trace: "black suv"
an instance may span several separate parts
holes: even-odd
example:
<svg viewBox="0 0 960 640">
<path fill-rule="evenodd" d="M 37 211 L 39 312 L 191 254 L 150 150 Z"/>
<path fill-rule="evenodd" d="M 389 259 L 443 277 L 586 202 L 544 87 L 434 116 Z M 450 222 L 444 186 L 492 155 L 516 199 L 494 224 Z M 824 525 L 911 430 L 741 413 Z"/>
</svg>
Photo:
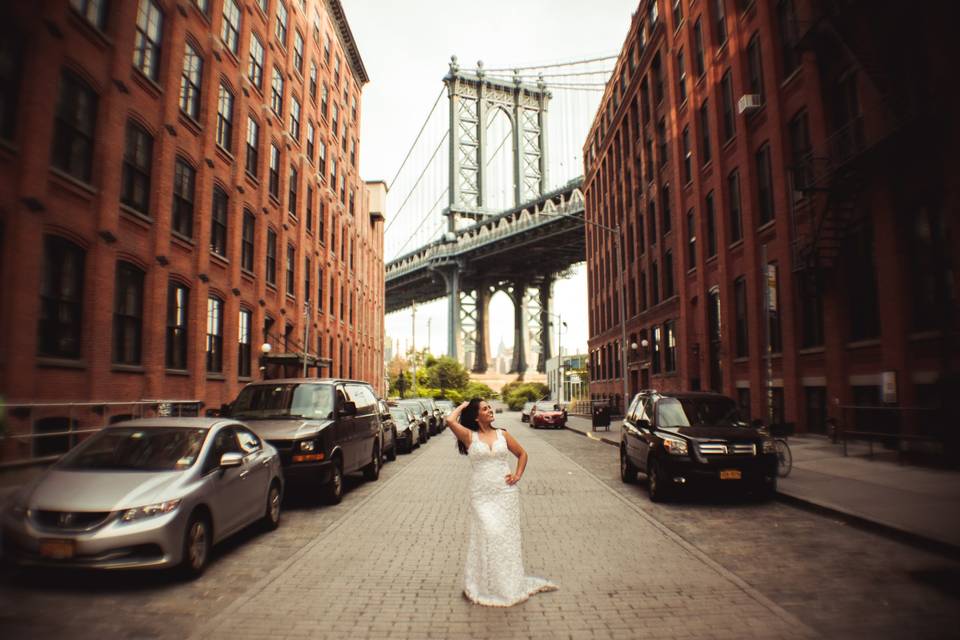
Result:
<svg viewBox="0 0 960 640">
<path fill-rule="evenodd" d="M 732 485 L 770 497 L 776 492 L 777 460 L 773 440 L 765 433 L 741 421 L 736 403 L 724 395 L 706 392 L 662 393 L 648 389 L 637 394 L 629 406 L 621 430 L 620 460 L 621 478 L 626 483 L 634 482 L 639 471 L 647 474 L 650 499 L 655 502 L 666 500 L 679 489 L 692 485 L 705 484 Z"/>
<path fill-rule="evenodd" d="M 362 470 L 367 480 L 377 480 L 380 472 L 382 447 L 384 442 L 377 398 L 370 384 L 356 380 L 295 378 L 263 381 L 246 385 L 226 409 L 230 416 L 244 421 L 260 436 L 277 449 L 286 479 L 319 483 L 327 500 L 337 504 L 342 497 L 344 473 Z"/>
</svg>

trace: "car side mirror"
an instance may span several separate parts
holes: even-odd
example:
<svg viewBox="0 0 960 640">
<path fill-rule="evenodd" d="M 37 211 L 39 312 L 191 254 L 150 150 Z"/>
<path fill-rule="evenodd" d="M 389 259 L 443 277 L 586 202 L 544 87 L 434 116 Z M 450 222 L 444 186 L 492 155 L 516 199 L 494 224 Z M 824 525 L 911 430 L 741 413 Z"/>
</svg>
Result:
<svg viewBox="0 0 960 640">
<path fill-rule="evenodd" d="M 226 469 L 241 466 L 243 461 L 243 454 L 238 452 L 227 452 L 222 455 L 220 461 L 219 465 L 221 469 Z"/>
<path fill-rule="evenodd" d="M 346 401 L 340 408 L 338 412 L 340 416 L 353 416 L 357 414 L 357 408 L 355 402 L 350 401 Z"/>
</svg>

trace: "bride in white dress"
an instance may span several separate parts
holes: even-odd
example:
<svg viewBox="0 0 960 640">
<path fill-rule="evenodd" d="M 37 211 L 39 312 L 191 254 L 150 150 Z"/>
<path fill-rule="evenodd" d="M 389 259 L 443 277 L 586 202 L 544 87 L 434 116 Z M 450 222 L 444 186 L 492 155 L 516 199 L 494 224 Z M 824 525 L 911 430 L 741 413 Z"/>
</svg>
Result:
<svg viewBox="0 0 960 640">
<path fill-rule="evenodd" d="M 527 453 L 507 431 L 493 428 L 494 410 L 484 401 L 476 398 L 459 406 L 447 417 L 446 422 L 458 439 L 458 447 L 461 453 L 468 456 L 472 467 L 470 490 L 471 502 L 471 518 L 465 568 L 464 594 L 473 603 L 488 606 L 507 607 L 526 601 L 532 594 L 558 589 L 555 585 L 541 578 L 526 576 L 523 569 L 518 484 L 528 460 Z M 511 473 L 510 464 L 511 455 L 517 458 L 516 470 Z"/>
</svg>

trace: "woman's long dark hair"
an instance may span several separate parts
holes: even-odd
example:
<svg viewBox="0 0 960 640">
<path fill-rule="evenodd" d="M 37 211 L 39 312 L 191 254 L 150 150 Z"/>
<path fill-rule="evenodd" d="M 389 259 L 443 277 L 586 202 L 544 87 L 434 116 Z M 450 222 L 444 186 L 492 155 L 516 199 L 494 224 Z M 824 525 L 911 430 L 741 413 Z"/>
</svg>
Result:
<svg viewBox="0 0 960 640">
<path fill-rule="evenodd" d="M 459 423 L 466 428 L 479 433 L 479 428 L 478 416 L 482 399 L 478 397 L 473 397 L 461 413 L 459 419 Z M 457 438 L 457 447 L 461 455 L 468 455 L 468 448 Z"/>
</svg>

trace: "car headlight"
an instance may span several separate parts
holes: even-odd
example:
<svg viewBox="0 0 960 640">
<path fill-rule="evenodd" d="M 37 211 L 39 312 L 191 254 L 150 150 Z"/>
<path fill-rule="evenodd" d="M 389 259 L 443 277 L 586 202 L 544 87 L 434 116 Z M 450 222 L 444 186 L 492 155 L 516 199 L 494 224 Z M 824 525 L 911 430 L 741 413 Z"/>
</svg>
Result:
<svg viewBox="0 0 960 640">
<path fill-rule="evenodd" d="M 302 452 L 311 452 L 315 451 L 316 447 L 316 442 L 313 440 L 307 440 L 299 442 L 299 450 Z"/>
<path fill-rule="evenodd" d="M 770 438 L 767 438 L 762 441 L 762 454 L 768 454 L 775 453 L 776 449 L 774 440 Z"/>
<path fill-rule="evenodd" d="M 140 519 L 147 518 L 172 512 L 180 505 L 182 499 L 176 499 L 142 506 L 125 510 L 121 517 L 122 521 L 128 522 Z"/>
<path fill-rule="evenodd" d="M 8 513 L 15 518 L 23 518 L 28 516 L 30 511 L 24 501 L 16 500 L 11 502 L 8 508 Z"/>
<path fill-rule="evenodd" d="M 688 446 L 686 441 L 678 438 L 665 437 L 663 440 L 664 449 L 671 455 L 684 456 L 688 455 Z"/>
</svg>

